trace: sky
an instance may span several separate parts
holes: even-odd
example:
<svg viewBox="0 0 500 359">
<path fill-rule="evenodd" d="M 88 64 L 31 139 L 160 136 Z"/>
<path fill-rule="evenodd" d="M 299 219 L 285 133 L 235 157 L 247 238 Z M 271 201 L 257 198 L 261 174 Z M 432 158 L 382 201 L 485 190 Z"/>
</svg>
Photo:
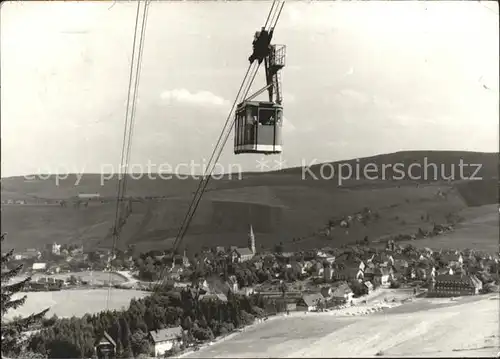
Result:
<svg viewBox="0 0 500 359">
<path fill-rule="evenodd" d="M 285 5 L 274 34 L 274 43 L 287 45 L 287 63 L 282 76 L 284 103 L 284 149 L 280 164 L 286 167 L 367 156 L 404 150 L 462 150 L 496 152 L 499 145 L 498 43 L 498 2 L 307 2 L 289 1 Z M 41 173 L 98 172 L 119 171 L 136 10 L 136 2 L 3 2 L 1 6 L 1 177 Z M 185 172 L 178 164 L 203 164 L 209 159 L 247 68 L 253 35 L 264 23 L 271 5 L 269 1 L 207 2 L 162 2 L 151 2 L 148 18 L 130 162 L 134 171 L 159 168 Z M 233 138 L 231 134 L 221 157 L 219 171 L 230 171 L 237 167 L 254 172 L 259 155 L 233 155 Z M 265 79 L 261 68 L 254 85 L 254 91 L 264 85 Z"/>
</svg>

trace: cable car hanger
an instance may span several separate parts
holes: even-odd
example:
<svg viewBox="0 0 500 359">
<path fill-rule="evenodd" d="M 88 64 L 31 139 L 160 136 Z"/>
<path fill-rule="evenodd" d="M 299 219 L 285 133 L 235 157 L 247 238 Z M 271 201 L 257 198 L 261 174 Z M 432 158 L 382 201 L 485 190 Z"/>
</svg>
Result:
<svg viewBox="0 0 500 359">
<path fill-rule="evenodd" d="M 282 3 L 280 8 L 274 12 L 270 28 L 266 30 L 266 26 L 255 33 L 253 44 L 253 52 L 248 60 L 252 65 L 256 60 L 259 66 L 263 61 L 265 65 L 266 85 L 245 99 L 237 105 L 235 117 L 234 154 L 246 154 L 255 153 L 268 155 L 273 154 L 280 154 L 282 150 L 282 131 L 283 117 L 281 75 L 280 71 L 285 65 L 285 45 L 275 45 L 271 43 L 275 27 L 281 13 L 284 3 Z M 251 101 L 267 89 L 269 101 Z"/>
</svg>

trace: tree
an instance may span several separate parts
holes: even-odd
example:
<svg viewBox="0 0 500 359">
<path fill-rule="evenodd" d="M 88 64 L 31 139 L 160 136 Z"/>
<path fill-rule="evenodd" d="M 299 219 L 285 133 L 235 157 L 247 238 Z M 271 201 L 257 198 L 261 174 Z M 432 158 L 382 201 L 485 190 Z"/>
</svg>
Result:
<svg viewBox="0 0 500 359">
<path fill-rule="evenodd" d="M 4 321 L 5 315 L 9 310 L 16 309 L 23 305 L 26 300 L 26 296 L 18 299 L 12 299 L 13 295 L 21 291 L 31 279 L 30 276 L 24 279 L 13 283 L 9 283 L 22 271 L 23 265 L 21 264 L 13 269 L 8 269 L 8 262 L 12 259 L 13 249 L 5 254 L 1 254 L 1 328 L 2 344 L 1 349 L 2 355 L 6 355 L 10 353 L 14 353 L 18 354 L 21 350 L 16 339 L 16 338 L 22 331 L 26 331 L 32 325 L 40 321 L 49 309 L 48 308 L 37 314 L 33 314 L 25 318 L 17 319 L 7 323 Z M 5 234 L 0 235 L 0 242 L 4 242 Z"/>
<path fill-rule="evenodd" d="M 136 356 L 140 354 L 149 354 L 150 346 L 150 345 L 147 338 L 147 334 L 139 330 L 135 332 L 134 333 L 130 339 L 131 348 L 133 352 L 134 355 Z"/>
</svg>

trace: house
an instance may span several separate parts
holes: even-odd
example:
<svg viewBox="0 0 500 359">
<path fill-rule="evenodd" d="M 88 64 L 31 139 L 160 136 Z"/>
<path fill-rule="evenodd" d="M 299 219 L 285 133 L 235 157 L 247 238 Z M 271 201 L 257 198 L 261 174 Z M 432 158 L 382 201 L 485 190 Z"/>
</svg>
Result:
<svg viewBox="0 0 500 359">
<path fill-rule="evenodd" d="M 331 264 L 335 262 L 336 257 L 334 256 L 329 256 L 325 258 L 326 261 Z"/>
<path fill-rule="evenodd" d="M 201 294 L 199 297 L 199 300 L 202 301 L 216 301 L 227 302 L 228 300 L 226 295 L 222 293 L 209 293 L 205 294 Z"/>
<path fill-rule="evenodd" d="M 445 297 L 456 296 L 473 295 L 478 294 L 482 287 L 482 283 L 476 276 L 454 275 L 445 274 L 443 275 L 437 275 L 431 285 L 429 292 L 429 296 Z"/>
<path fill-rule="evenodd" d="M 333 290 L 332 294 L 332 298 L 335 302 L 342 303 L 350 303 L 353 297 L 353 293 L 351 289 L 348 284 L 344 283 L 345 284 L 342 284 Z"/>
<path fill-rule="evenodd" d="M 33 271 L 45 271 L 47 267 L 47 264 L 45 263 L 33 263 L 32 268 Z"/>
<path fill-rule="evenodd" d="M 246 296 L 250 296 L 254 294 L 255 292 L 254 288 L 250 287 L 243 287 L 237 291 L 238 294 Z"/>
<path fill-rule="evenodd" d="M 90 194 L 83 193 L 79 193 L 78 196 L 79 199 L 91 200 L 95 200 L 100 198 L 100 194 L 98 193 L 88 193 Z"/>
<path fill-rule="evenodd" d="M 306 268 L 303 263 L 297 262 L 293 262 L 292 265 L 293 270 L 300 275 L 306 275 L 307 273 Z"/>
<path fill-rule="evenodd" d="M 354 267 L 350 267 L 352 268 L 345 268 L 334 273 L 332 277 L 334 279 L 337 281 L 346 281 L 354 279 L 361 281 L 364 277 L 364 272 L 360 270 L 361 269 Z"/>
<path fill-rule="evenodd" d="M 365 281 L 363 284 L 367 287 L 368 291 L 368 293 L 371 293 L 373 290 L 374 289 L 373 284 L 369 281 Z"/>
<path fill-rule="evenodd" d="M 209 289 L 209 286 L 207 280 L 203 278 L 199 278 L 199 279 L 195 281 L 194 286 L 205 290 L 206 291 L 210 290 Z"/>
<path fill-rule="evenodd" d="M 359 260 L 355 261 L 359 264 L 358 265 L 359 270 L 364 271 L 366 267 L 365 263 L 361 260 Z"/>
<path fill-rule="evenodd" d="M 389 286 L 391 280 L 394 280 L 394 273 L 392 269 L 392 267 L 386 268 L 388 267 L 381 267 L 376 269 L 375 269 L 373 277 L 373 279 L 377 280 L 380 282 L 381 286 Z"/>
<path fill-rule="evenodd" d="M 324 258 L 328 257 L 328 254 L 320 250 L 318 250 L 316 254 L 316 256 L 320 258 Z"/>
<path fill-rule="evenodd" d="M 221 254 L 226 252 L 225 248 L 222 246 L 217 246 L 215 247 L 215 251 L 217 254 Z"/>
<path fill-rule="evenodd" d="M 254 255 L 254 253 L 248 248 L 237 248 L 233 250 L 232 255 L 232 261 L 235 263 L 239 263 L 247 261 L 252 259 Z"/>
<path fill-rule="evenodd" d="M 73 249 L 69 251 L 69 254 L 74 257 L 83 254 L 83 246 L 79 246 L 79 247 Z M 116 254 L 115 256 L 114 260 L 116 258 Z"/>
<path fill-rule="evenodd" d="M 324 267 L 322 263 L 318 261 L 316 262 L 315 262 L 311 269 L 312 269 L 312 275 L 315 276 L 319 277 L 323 275 L 324 271 Z"/>
<path fill-rule="evenodd" d="M 54 242 L 52 245 L 52 246 L 51 250 L 52 254 L 56 255 L 60 255 L 61 251 L 61 245 Z"/>
<path fill-rule="evenodd" d="M 155 356 L 159 356 L 164 355 L 167 351 L 171 350 L 174 346 L 182 344 L 183 330 L 181 326 L 172 328 L 168 328 L 149 332 L 150 339 L 154 345 L 154 350 Z"/>
<path fill-rule="evenodd" d="M 183 272 L 183 268 L 181 266 L 175 265 L 168 274 L 168 277 L 169 279 L 179 281 Z"/>
<path fill-rule="evenodd" d="M 318 305 L 319 305 L 325 302 L 325 300 L 323 296 L 319 293 L 315 293 L 311 294 L 304 294 L 301 299 L 297 302 L 297 310 L 310 311 L 315 311 L 318 309 Z"/>
<path fill-rule="evenodd" d="M 253 262 L 253 264 L 256 270 L 262 270 L 264 264 L 262 260 L 258 260 L 258 261 Z"/>
<path fill-rule="evenodd" d="M 98 359 L 110 359 L 116 357 L 116 343 L 110 335 L 105 331 L 104 331 L 102 335 L 95 341 L 94 347 L 94 351 Z"/>
</svg>

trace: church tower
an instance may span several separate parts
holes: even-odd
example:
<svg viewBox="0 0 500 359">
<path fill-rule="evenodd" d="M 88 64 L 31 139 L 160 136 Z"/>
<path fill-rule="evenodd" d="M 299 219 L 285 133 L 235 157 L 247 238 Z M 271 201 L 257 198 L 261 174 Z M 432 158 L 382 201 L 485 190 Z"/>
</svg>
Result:
<svg viewBox="0 0 500 359">
<path fill-rule="evenodd" d="M 255 238 L 252 225 L 250 225 L 250 229 L 248 241 L 248 247 L 252 252 L 255 256 L 256 253 L 255 240 Z"/>
</svg>

